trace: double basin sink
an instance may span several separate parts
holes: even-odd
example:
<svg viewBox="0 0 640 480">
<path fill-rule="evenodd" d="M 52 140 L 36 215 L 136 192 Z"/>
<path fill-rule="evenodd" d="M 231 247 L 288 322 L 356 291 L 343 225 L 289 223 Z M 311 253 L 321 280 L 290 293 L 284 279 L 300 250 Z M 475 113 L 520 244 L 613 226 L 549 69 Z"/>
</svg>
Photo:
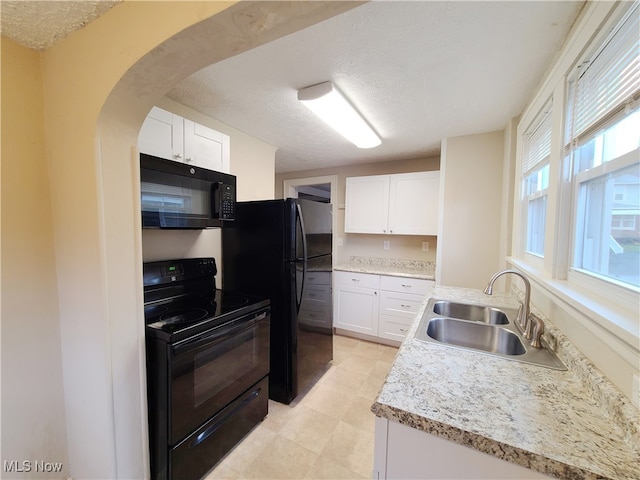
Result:
<svg viewBox="0 0 640 480">
<path fill-rule="evenodd" d="M 415 336 L 418 340 L 472 350 L 517 361 L 559 370 L 567 369 L 543 340 L 541 348 L 534 348 L 522 334 L 516 325 L 519 310 L 456 302 L 431 298 L 428 303 Z"/>
</svg>

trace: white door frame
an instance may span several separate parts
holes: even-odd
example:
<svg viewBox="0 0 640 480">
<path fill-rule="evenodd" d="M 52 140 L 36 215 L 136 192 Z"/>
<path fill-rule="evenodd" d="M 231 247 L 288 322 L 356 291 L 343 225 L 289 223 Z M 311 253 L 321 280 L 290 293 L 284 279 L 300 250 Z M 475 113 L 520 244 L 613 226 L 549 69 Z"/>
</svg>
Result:
<svg viewBox="0 0 640 480">
<path fill-rule="evenodd" d="M 332 261 L 335 265 L 337 214 L 337 206 L 335 202 L 337 199 L 338 177 L 337 175 L 311 177 L 296 179 L 288 179 L 283 181 L 283 194 L 284 198 L 297 198 L 298 196 L 297 187 L 302 186 L 324 184 L 328 183 L 331 185 L 330 200 L 332 216 L 332 254 Z"/>
</svg>

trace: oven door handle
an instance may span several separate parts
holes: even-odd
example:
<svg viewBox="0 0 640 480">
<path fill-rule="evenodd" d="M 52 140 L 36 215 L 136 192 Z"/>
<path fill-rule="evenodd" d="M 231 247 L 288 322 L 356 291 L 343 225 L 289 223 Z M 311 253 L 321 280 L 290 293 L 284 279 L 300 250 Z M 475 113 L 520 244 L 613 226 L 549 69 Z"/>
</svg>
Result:
<svg viewBox="0 0 640 480">
<path fill-rule="evenodd" d="M 179 355 L 187 351 L 189 351 L 225 340 L 231 335 L 236 335 L 241 333 L 246 330 L 253 328 L 256 323 L 267 317 L 267 312 L 262 312 L 250 318 L 244 317 L 235 321 L 228 325 L 217 328 L 211 333 L 198 337 L 187 339 L 175 344 L 172 349 L 174 355 Z"/>
</svg>

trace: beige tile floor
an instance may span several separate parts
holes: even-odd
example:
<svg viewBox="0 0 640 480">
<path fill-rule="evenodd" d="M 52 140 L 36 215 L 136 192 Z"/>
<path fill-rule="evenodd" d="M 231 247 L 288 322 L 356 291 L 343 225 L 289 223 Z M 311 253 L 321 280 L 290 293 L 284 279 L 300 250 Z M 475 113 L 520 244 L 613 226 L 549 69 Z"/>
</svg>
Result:
<svg viewBox="0 0 640 480">
<path fill-rule="evenodd" d="M 334 360 L 329 368 L 313 387 L 299 395 L 289 406 L 269 400 L 269 413 L 263 422 L 259 425 L 209 473 L 205 480 L 229 479 L 371 479 L 373 462 L 374 417 L 370 408 L 393 362 L 398 349 L 342 336 L 334 336 Z"/>
</svg>

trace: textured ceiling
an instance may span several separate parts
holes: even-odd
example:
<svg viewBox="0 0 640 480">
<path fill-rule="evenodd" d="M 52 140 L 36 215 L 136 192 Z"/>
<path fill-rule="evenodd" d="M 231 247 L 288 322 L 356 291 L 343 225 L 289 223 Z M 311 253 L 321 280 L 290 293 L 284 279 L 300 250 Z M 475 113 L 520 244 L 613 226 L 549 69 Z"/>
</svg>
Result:
<svg viewBox="0 0 640 480">
<path fill-rule="evenodd" d="M 7 37 L 26 47 L 37 50 L 45 50 L 74 31 L 79 29 L 100 16 L 122 0 L 1 0 L 0 5 L 0 30 L 3 36 Z"/>
<path fill-rule="evenodd" d="M 278 147 L 275 170 L 282 172 L 360 163 L 438 155 L 442 138 L 503 129 L 509 119 L 519 115 L 563 42 L 581 6 L 582 2 L 435 2 L 371 2 L 292 34 L 205 68 L 186 79 L 168 93 L 168 97 Z M 297 89 L 332 80 L 365 116 L 382 138 L 382 146 L 366 150 L 356 148 L 323 124 L 297 101 Z"/>
<path fill-rule="evenodd" d="M 503 129 L 509 119 L 521 113 L 563 42 L 584 1 L 564 1 L 376 1 L 367 3 L 299 31 L 214 64 L 184 79 L 168 92 L 168 97 L 277 147 L 276 172 L 282 172 L 437 155 L 443 138 Z M 1 0 L 2 34 L 34 49 L 44 49 L 102 14 L 118 2 L 108 1 L 65 1 Z M 382 146 L 366 150 L 356 148 L 319 121 L 297 101 L 297 89 L 332 80 L 365 116 L 382 138 Z M 175 78 L 183 78 L 191 72 L 181 72 L 180 59 L 176 59 Z M 177 35 L 187 37 L 190 29 Z"/>
</svg>

